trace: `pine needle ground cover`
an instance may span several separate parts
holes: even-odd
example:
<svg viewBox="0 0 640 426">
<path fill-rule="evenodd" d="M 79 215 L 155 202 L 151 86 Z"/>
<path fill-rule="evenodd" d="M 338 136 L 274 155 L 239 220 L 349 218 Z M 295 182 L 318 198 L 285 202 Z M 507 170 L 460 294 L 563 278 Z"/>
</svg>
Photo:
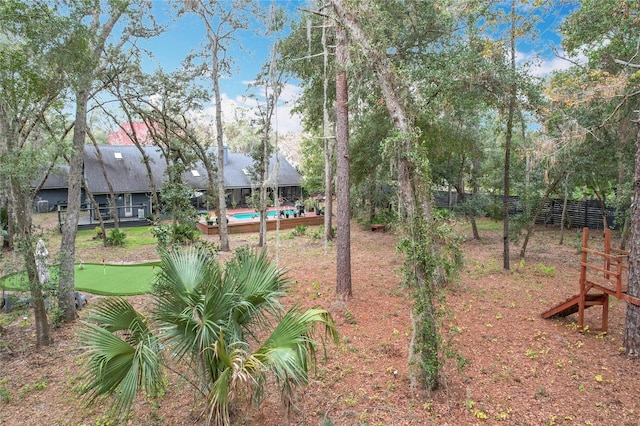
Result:
<svg viewBox="0 0 640 426">
<path fill-rule="evenodd" d="M 94 263 L 77 264 L 75 268 L 75 289 L 97 295 L 119 295 L 124 296 L 145 294 L 150 292 L 153 280 L 159 269 L 159 261 L 132 265 L 121 265 Z M 27 275 L 23 272 L 8 275 L 0 279 L 0 289 L 15 291 L 28 291 Z M 51 282 L 57 282 L 57 267 L 50 267 Z"/>
</svg>

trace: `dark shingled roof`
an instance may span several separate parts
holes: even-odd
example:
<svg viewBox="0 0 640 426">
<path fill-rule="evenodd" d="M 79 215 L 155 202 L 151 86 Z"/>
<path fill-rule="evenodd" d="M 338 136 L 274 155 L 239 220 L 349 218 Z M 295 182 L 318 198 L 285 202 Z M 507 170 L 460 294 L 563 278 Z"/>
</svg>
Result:
<svg viewBox="0 0 640 426">
<path fill-rule="evenodd" d="M 142 155 L 136 146 L 115 146 L 109 145 L 99 147 L 106 170 L 115 193 L 140 193 L 149 192 L 150 188 L 146 168 L 142 160 Z M 251 188 L 251 176 L 246 174 L 243 170 L 250 170 L 254 162 L 249 154 L 239 153 L 228 153 L 224 169 L 225 179 L 225 188 Z M 88 188 L 94 194 L 108 193 L 108 186 L 103 174 L 96 148 L 92 145 L 86 145 L 84 153 L 84 172 Z M 279 186 L 300 186 L 302 182 L 300 175 L 281 154 L 275 154 L 271 156 L 270 166 L 271 174 L 275 174 L 276 158 L 279 172 Z M 166 164 L 159 149 L 152 146 L 143 147 L 150 160 L 154 179 L 157 190 L 161 189 L 162 181 L 166 180 Z M 198 163 L 194 168 L 198 172 L 187 171 L 182 177 L 196 190 L 207 189 L 207 174 L 202 164 Z"/>
<path fill-rule="evenodd" d="M 69 165 L 56 165 L 49 173 L 41 189 L 66 189 L 68 186 L 68 181 Z M 45 172 L 44 171 L 38 181 L 31 182 L 33 187 L 37 187 L 40 183 L 42 178 Z"/>
<path fill-rule="evenodd" d="M 149 191 L 150 186 L 145 166 L 142 161 L 142 155 L 136 146 L 98 146 L 107 175 L 115 193 L 143 193 Z M 92 194 L 102 194 L 110 192 L 102 169 L 96 147 L 92 145 L 86 145 L 84 152 L 84 173 L 87 186 Z M 156 188 L 160 190 L 166 169 L 160 150 L 154 147 L 145 147 L 146 154 L 149 156 Z"/>
<path fill-rule="evenodd" d="M 249 154 L 241 153 L 228 153 L 228 161 L 224 167 L 225 187 L 230 189 L 241 188 L 251 188 L 251 174 L 245 173 L 245 169 L 248 173 L 253 167 L 253 160 Z M 278 168 L 278 177 L 279 187 L 290 186 L 301 186 L 302 180 L 300 175 L 283 156 L 281 153 L 271 155 L 270 164 L 270 175 L 275 179 L 276 165 Z"/>
</svg>

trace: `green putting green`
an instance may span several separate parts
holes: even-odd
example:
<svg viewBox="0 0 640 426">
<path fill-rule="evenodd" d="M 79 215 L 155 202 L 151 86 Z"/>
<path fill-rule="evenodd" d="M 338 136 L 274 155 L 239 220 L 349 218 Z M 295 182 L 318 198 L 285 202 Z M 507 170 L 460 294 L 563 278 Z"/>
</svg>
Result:
<svg viewBox="0 0 640 426">
<path fill-rule="evenodd" d="M 155 275 L 159 271 L 160 261 L 142 264 L 126 265 L 102 264 L 88 263 L 75 265 L 75 289 L 81 291 L 98 295 L 120 295 L 124 296 L 131 295 L 145 294 L 150 292 Z M 0 278 L 0 288 L 16 291 L 26 291 L 28 287 L 26 276 L 24 272 L 10 275 Z M 58 267 L 54 266 L 49 269 L 52 281 L 57 283 Z"/>
</svg>

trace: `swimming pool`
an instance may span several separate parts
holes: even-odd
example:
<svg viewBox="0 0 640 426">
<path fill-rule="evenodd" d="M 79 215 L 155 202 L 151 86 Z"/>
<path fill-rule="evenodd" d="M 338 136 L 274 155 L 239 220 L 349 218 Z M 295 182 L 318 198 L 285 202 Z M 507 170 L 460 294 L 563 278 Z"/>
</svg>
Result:
<svg viewBox="0 0 640 426">
<path fill-rule="evenodd" d="M 260 214 L 256 212 L 249 213 L 239 213 L 231 215 L 233 218 L 239 220 L 245 220 L 258 219 L 260 216 Z M 267 214 L 267 218 L 276 218 L 276 211 L 268 211 Z M 286 216 L 287 213 L 292 218 L 295 210 L 282 210 Z"/>
</svg>

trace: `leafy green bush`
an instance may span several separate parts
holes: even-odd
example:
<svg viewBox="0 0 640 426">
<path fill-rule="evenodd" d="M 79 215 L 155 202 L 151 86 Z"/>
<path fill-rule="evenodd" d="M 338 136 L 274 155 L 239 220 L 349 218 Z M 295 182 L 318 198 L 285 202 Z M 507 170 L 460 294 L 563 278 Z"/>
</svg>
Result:
<svg viewBox="0 0 640 426">
<path fill-rule="evenodd" d="M 178 223 L 174 228 L 173 238 L 173 242 L 180 244 L 185 244 L 189 242 L 194 242 L 198 237 L 198 232 L 196 228 L 190 224 Z"/>
<path fill-rule="evenodd" d="M 384 209 L 379 211 L 372 217 L 372 223 L 377 224 L 389 224 L 394 222 L 397 218 L 395 211 L 390 209 Z"/>
<path fill-rule="evenodd" d="M 490 219 L 498 221 L 503 219 L 503 209 L 502 205 L 499 201 L 496 201 L 492 202 L 486 206 L 486 214 Z"/>
<path fill-rule="evenodd" d="M 10 401 L 10 392 L 3 387 L 1 388 L 0 389 L 0 402 L 7 403 Z"/>
<path fill-rule="evenodd" d="M 438 222 L 449 221 L 453 221 L 457 218 L 454 212 L 448 209 L 444 208 L 435 208 L 433 213 L 434 219 L 434 221 Z"/>
<path fill-rule="evenodd" d="M 547 266 L 541 263 L 536 266 L 534 271 L 535 275 L 542 276 L 555 277 L 556 273 L 556 268 L 553 266 Z"/>
<path fill-rule="evenodd" d="M 151 229 L 152 234 L 157 239 L 159 247 L 166 247 L 170 245 L 171 241 L 171 232 L 170 227 L 160 224 Z"/>
<path fill-rule="evenodd" d="M 103 235 L 103 230 L 101 226 L 96 226 L 94 229 L 95 234 L 93 237 L 94 241 L 96 239 L 102 239 Z"/>
<path fill-rule="evenodd" d="M 118 229 L 113 229 L 109 231 L 107 238 L 107 244 L 111 246 L 124 246 L 125 241 L 126 237 L 126 233 L 125 232 Z"/>
<path fill-rule="evenodd" d="M 306 234 L 307 230 L 307 226 L 301 225 L 297 225 L 292 231 L 292 235 L 297 236 L 302 236 Z"/>
<path fill-rule="evenodd" d="M 152 228 L 151 233 L 157 238 L 159 247 L 168 247 L 172 245 L 183 245 L 190 242 L 195 242 L 198 238 L 198 232 L 196 227 L 187 223 L 179 223 L 174 226 L 168 226 L 160 224 Z"/>
<path fill-rule="evenodd" d="M 207 253 L 209 258 L 215 258 L 218 254 L 220 250 L 220 246 L 212 242 L 201 239 L 197 239 L 194 243 L 194 247 L 199 250 Z"/>
</svg>

